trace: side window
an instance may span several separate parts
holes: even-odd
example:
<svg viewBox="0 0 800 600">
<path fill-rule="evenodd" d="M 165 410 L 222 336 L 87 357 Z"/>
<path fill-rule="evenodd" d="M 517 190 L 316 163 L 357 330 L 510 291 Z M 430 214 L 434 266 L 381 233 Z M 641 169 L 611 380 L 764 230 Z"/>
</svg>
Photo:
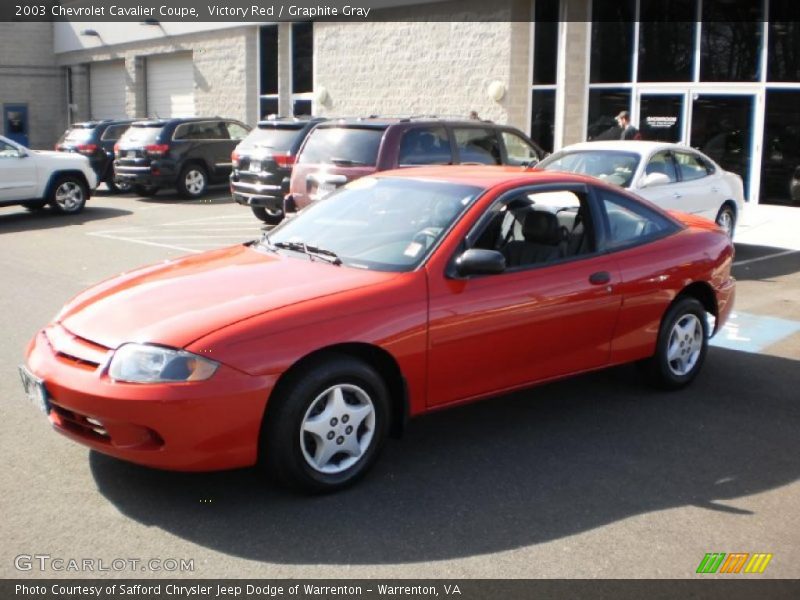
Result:
<svg viewBox="0 0 800 600">
<path fill-rule="evenodd" d="M 535 148 L 520 136 L 512 132 L 506 131 L 502 131 L 501 136 L 506 149 L 508 164 L 515 165 L 533 165 L 537 163 L 539 159 L 539 155 Z"/>
<path fill-rule="evenodd" d="M 19 152 L 16 147 L 13 146 L 2 141 L 0 141 L 0 159 L 13 158 L 19 158 Z"/>
<path fill-rule="evenodd" d="M 495 165 L 503 164 L 499 145 L 499 141 L 494 131 L 480 128 L 455 128 L 454 133 L 459 155 L 459 161 L 462 163 L 471 163 Z"/>
<path fill-rule="evenodd" d="M 677 174 L 674 163 L 668 151 L 664 151 L 655 154 L 649 160 L 645 171 L 645 175 L 649 175 L 653 173 L 658 173 L 666 175 L 671 183 L 678 182 Z"/>
<path fill-rule="evenodd" d="M 695 154 L 684 152 L 677 152 L 674 154 L 682 180 L 689 181 L 699 179 L 708 175 L 709 173 L 706 167 Z"/>
<path fill-rule="evenodd" d="M 115 141 L 121 138 L 125 131 L 130 127 L 127 123 L 122 125 L 116 125 L 108 127 L 103 134 L 101 139 L 105 141 Z"/>
<path fill-rule="evenodd" d="M 522 192 L 492 206 L 476 233 L 472 247 L 499 251 L 504 255 L 508 269 L 536 266 L 592 253 L 594 249 L 594 238 L 589 213 L 587 195 L 579 190 L 547 190 Z"/>
<path fill-rule="evenodd" d="M 429 128 L 412 128 L 404 133 L 401 140 L 398 158 L 398 165 L 405 166 L 435 164 L 452 164 L 452 154 L 446 129 L 442 127 L 431 127 Z"/>
<path fill-rule="evenodd" d="M 175 131 L 173 135 L 173 139 L 178 140 L 186 140 L 195 139 L 193 130 L 196 125 L 192 123 L 187 124 L 182 124 L 176 127 Z"/>
<path fill-rule="evenodd" d="M 675 230 L 677 226 L 666 218 L 645 206 L 625 197 L 603 189 L 597 189 L 597 195 L 601 199 L 602 209 L 606 216 L 607 230 L 607 245 L 612 248 L 629 245 L 657 237 Z"/>
<path fill-rule="evenodd" d="M 226 123 L 230 139 L 238 141 L 243 139 L 249 134 L 248 130 L 241 125 L 237 123 L 231 122 Z"/>
</svg>

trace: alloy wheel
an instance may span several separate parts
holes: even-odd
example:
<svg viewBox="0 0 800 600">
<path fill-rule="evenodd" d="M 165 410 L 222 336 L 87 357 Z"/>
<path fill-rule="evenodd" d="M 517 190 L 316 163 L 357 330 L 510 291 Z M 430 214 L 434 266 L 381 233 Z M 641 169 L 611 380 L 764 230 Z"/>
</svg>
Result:
<svg viewBox="0 0 800 600">
<path fill-rule="evenodd" d="M 685 314 L 676 321 L 670 333 L 667 354 L 667 361 L 670 371 L 675 375 L 681 377 L 686 375 L 694 369 L 701 354 L 703 346 L 704 329 L 698 317 L 694 314 Z"/>
<path fill-rule="evenodd" d="M 66 181 L 58 186 L 55 193 L 55 202 L 62 211 L 67 213 L 72 212 L 78 209 L 82 206 L 84 200 L 83 189 L 78 183 L 71 181 Z"/>
</svg>

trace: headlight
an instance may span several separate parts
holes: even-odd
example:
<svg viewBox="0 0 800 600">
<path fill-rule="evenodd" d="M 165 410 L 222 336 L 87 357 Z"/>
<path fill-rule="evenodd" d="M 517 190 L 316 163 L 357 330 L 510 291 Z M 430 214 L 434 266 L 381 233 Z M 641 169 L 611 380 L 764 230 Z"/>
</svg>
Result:
<svg viewBox="0 0 800 600">
<path fill-rule="evenodd" d="M 118 348 L 115 352 L 109 367 L 109 375 L 113 380 L 136 383 L 150 383 L 196 381 L 205 380 L 211 377 L 219 365 L 213 361 L 182 350 L 173 349 L 151 345 L 129 343 Z"/>
</svg>

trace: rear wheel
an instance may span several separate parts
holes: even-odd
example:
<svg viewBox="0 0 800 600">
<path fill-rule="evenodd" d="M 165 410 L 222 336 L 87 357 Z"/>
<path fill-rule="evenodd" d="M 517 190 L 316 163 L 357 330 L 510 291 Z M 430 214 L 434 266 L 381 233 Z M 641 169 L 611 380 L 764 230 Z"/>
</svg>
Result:
<svg viewBox="0 0 800 600">
<path fill-rule="evenodd" d="M 730 204 L 725 204 L 720 209 L 715 220 L 718 226 L 725 231 L 728 237 L 732 238 L 734 233 L 736 220 L 736 213 Z"/>
<path fill-rule="evenodd" d="M 202 166 L 191 164 L 183 168 L 178 179 L 178 192 L 183 196 L 187 198 L 199 198 L 205 193 L 208 186 L 208 176 L 205 170 Z"/>
<path fill-rule="evenodd" d="M 80 178 L 70 175 L 66 175 L 58 178 L 51 187 L 48 202 L 56 212 L 63 214 L 77 214 L 83 210 L 88 194 L 86 185 Z"/>
<path fill-rule="evenodd" d="M 684 297 L 677 300 L 665 314 L 659 332 L 655 355 L 643 365 L 652 384 L 665 389 L 678 389 L 687 385 L 698 375 L 704 361 L 708 345 L 708 327 L 705 309 L 699 301 L 691 297 Z"/>
<path fill-rule="evenodd" d="M 132 186 L 133 192 L 137 195 L 145 197 L 151 197 L 155 196 L 158 192 L 160 188 L 153 186 L 136 184 Z"/>
<path fill-rule="evenodd" d="M 271 209 L 264 207 L 252 206 L 251 209 L 253 214 L 264 223 L 272 225 L 276 225 L 282 221 L 284 217 L 283 209 Z"/>
<path fill-rule="evenodd" d="M 279 395 L 271 399 L 262 429 L 261 455 L 268 469 L 282 482 L 309 492 L 332 492 L 352 484 L 364 474 L 374 462 L 385 440 L 390 412 L 388 391 L 380 375 L 368 365 L 351 357 L 340 355 L 328 355 L 294 373 Z"/>
</svg>

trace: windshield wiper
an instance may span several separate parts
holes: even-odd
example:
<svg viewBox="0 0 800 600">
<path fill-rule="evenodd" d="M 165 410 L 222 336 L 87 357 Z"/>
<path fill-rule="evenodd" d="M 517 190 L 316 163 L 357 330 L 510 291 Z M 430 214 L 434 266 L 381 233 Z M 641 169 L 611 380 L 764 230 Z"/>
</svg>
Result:
<svg viewBox="0 0 800 600">
<path fill-rule="evenodd" d="M 351 159 L 336 157 L 330 157 L 330 162 L 338 166 L 364 166 L 367 164 L 364 162 Z"/>
<path fill-rule="evenodd" d="M 337 266 L 342 264 L 342 261 L 334 251 L 307 244 L 305 242 L 285 241 L 271 242 L 266 235 L 263 241 L 273 248 L 286 249 L 303 253 L 313 258 L 319 258 Z"/>
</svg>

